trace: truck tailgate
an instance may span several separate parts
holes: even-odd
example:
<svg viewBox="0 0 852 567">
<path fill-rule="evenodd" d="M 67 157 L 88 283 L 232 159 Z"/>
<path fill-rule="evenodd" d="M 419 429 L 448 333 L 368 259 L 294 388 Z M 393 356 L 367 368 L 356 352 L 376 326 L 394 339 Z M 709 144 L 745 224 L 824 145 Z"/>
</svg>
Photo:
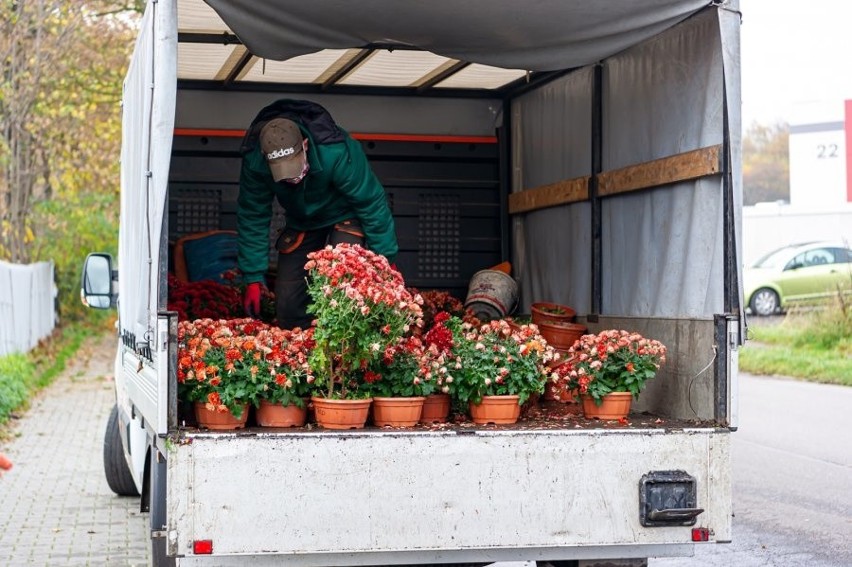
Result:
<svg viewBox="0 0 852 567">
<path fill-rule="evenodd" d="M 184 432 L 168 454 L 168 527 L 170 555 L 192 556 L 194 540 L 212 540 L 214 555 L 295 554 L 293 565 L 349 565 L 447 558 L 569 557 L 588 557 L 599 546 L 622 545 L 624 553 L 670 544 L 691 545 L 691 527 L 642 527 L 639 516 L 640 479 L 651 471 L 682 470 L 696 479 L 697 506 L 705 509 L 695 525 L 711 529 L 711 540 L 728 541 L 731 535 L 730 451 L 728 430 L 705 428 L 677 430 L 651 429 L 615 430 L 488 430 L 417 432 L 392 431 L 261 433 L 256 435 Z"/>
</svg>

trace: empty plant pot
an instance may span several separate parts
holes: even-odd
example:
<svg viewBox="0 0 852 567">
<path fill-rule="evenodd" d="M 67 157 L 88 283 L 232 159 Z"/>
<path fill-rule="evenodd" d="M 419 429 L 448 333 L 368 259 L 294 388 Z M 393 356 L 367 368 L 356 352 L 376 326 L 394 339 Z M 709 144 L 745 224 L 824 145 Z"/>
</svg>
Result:
<svg viewBox="0 0 852 567">
<path fill-rule="evenodd" d="M 576 315 L 575 310 L 568 306 L 556 303 L 546 302 L 536 302 L 531 305 L 531 314 L 532 322 L 539 326 L 544 322 L 572 322 Z"/>
<path fill-rule="evenodd" d="M 543 322 L 538 325 L 540 333 L 551 346 L 561 351 L 569 349 L 588 330 L 585 326 L 578 324 L 567 322 Z"/>
</svg>

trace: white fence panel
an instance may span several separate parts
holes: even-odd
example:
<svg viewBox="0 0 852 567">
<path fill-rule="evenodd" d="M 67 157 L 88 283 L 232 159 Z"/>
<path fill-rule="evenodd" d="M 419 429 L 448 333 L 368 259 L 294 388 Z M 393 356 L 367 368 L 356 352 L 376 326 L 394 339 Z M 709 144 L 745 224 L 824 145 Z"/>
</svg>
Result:
<svg viewBox="0 0 852 567">
<path fill-rule="evenodd" d="M 54 266 L 52 262 L 42 262 L 26 265 L 13 264 L 0 261 L 0 356 L 15 353 L 29 351 L 42 339 L 51 333 L 56 323 L 55 306 Z"/>
</svg>

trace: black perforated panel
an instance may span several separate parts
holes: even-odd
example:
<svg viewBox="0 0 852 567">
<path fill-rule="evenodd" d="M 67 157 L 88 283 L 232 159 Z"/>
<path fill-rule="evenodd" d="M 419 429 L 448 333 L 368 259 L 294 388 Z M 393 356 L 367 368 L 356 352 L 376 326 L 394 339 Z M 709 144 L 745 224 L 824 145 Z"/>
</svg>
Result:
<svg viewBox="0 0 852 567">
<path fill-rule="evenodd" d="M 172 200 L 175 214 L 175 225 L 171 233 L 174 237 L 179 238 L 190 234 L 220 229 L 221 191 L 217 189 L 193 188 L 181 188 L 175 190 L 175 195 Z"/>
<path fill-rule="evenodd" d="M 418 277 L 430 279 L 454 279 L 460 277 L 460 200 L 458 195 L 446 195 L 430 193 L 420 193 L 418 199 L 420 212 L 418 219 Z"/>
</svg>

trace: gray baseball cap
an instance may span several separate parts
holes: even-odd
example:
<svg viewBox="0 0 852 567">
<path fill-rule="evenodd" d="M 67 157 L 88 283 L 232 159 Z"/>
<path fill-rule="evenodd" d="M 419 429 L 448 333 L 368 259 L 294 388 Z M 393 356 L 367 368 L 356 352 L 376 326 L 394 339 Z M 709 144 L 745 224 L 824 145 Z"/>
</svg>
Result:
<svg viewBox="0 0 852 567">
<path fill-rule="evenodd" d="M 276 118 L 264 125 L 260 133 L 260 141 L 261 149 L 266 159 L 273 177 L 277 181 L 296 178 L 302 173 L 303 165 L 302 160 L 296 158 L 303 152 L 303 136 L 299 127 L 296 123 L 288 119 Z"/>
</svg>

